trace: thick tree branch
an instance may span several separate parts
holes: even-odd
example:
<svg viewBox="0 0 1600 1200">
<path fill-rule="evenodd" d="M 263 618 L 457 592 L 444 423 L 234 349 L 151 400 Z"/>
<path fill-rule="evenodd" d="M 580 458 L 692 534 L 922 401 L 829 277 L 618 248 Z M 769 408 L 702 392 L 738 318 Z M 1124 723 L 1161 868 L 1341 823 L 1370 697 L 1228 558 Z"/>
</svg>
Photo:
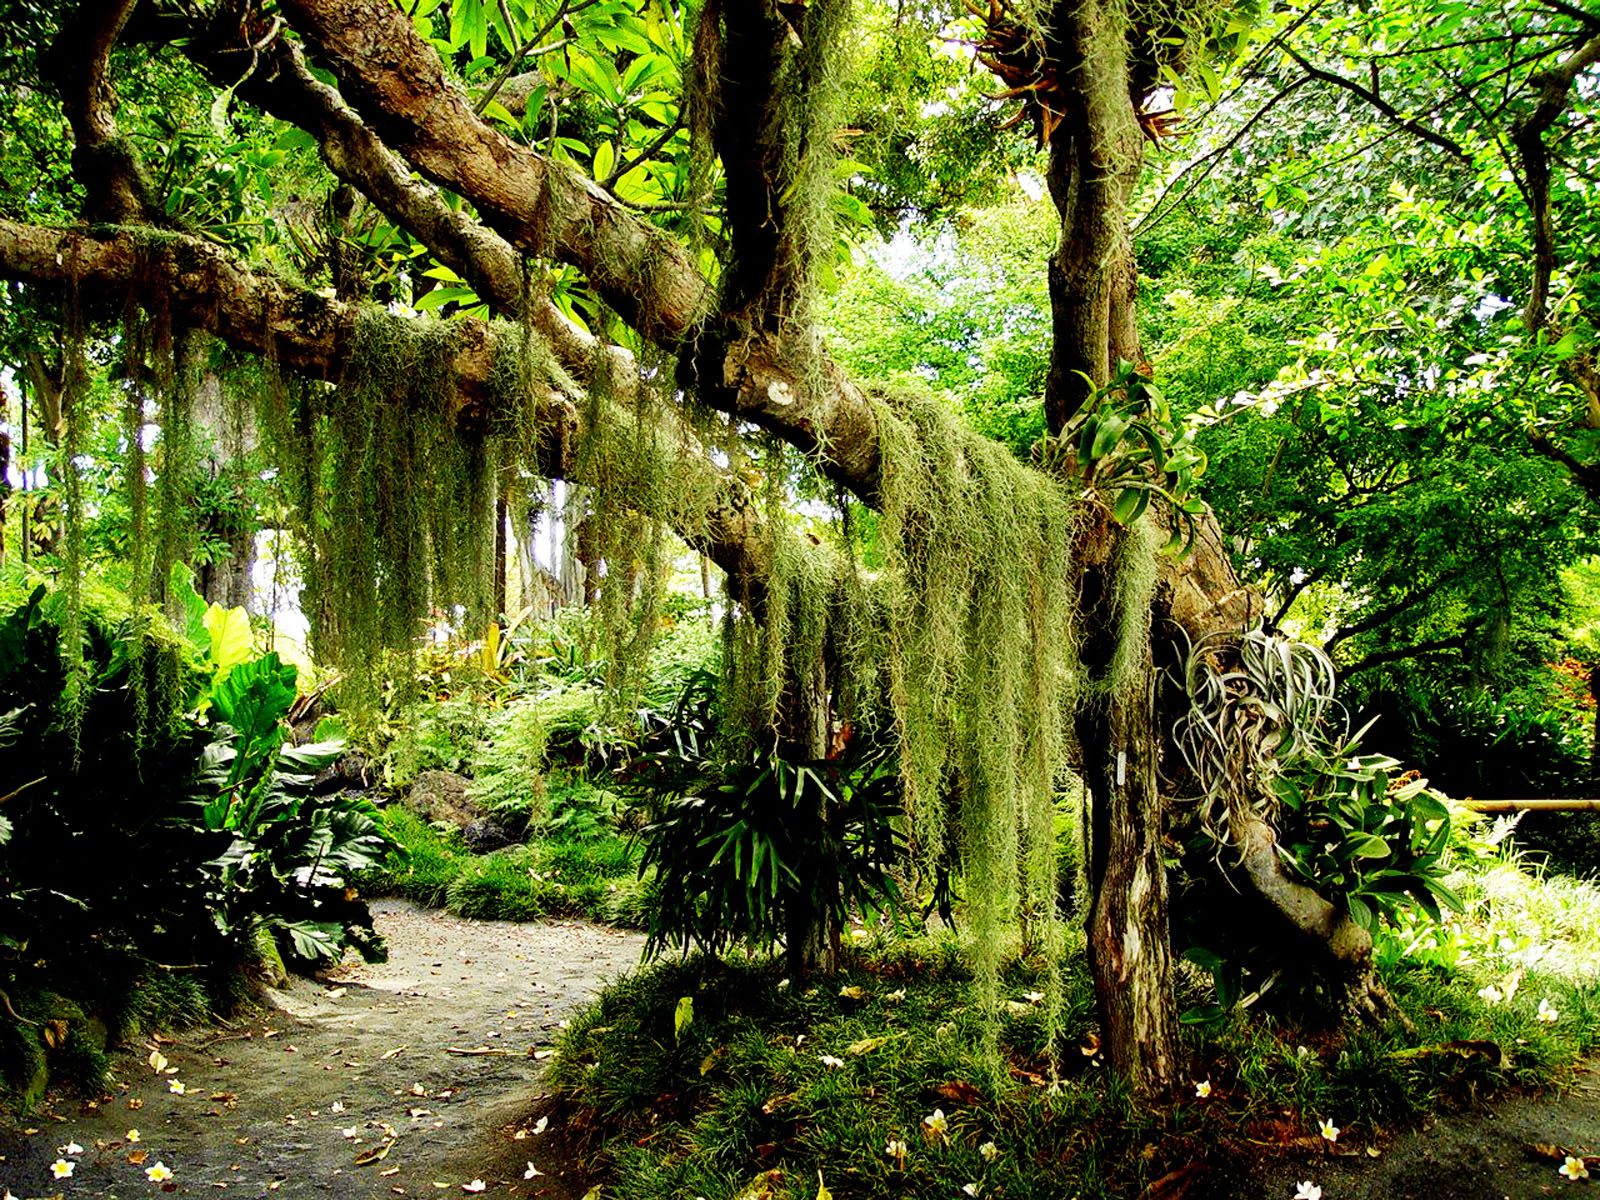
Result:
<svg viewBox="0 0 1600 1200">
<path fill-rule="evenodd" d="M 1339 669 L 1340 678 L 1345 679 L 1383 665 L 1446 650 L 1464 650 L 1468 643 L 1468 637 L 1465 633 L 1443 638 L 1434 639 L 1371 654 L 1351 665 Z"/>
<path fill-rule="evenodd" d="M 341 80 L 341 93 L 369 122 L 382 142 L 430 178 L 468 198 L 491 226 L 520 250 L 547 256 L 583 269 L 607 303 L 647 339 L 673 351 L 694 340 L 685 357 L 695 363 L 691 380 L 706 402 L 768 429 L 817 459 L 824 473 L 870 503 L 878 495 L 880 462 L 876 413 L 864 394 L 822 356 L 812 354 L 810 368 L 797 362 L 793 346 L 766 332 L 736 341 L 695 331 L 708 313 L 710 289 L 682 248 L 589 181 L 502 136 L 472 113 L 466 99 L 447 78 L 435 50 L 420 39 L 402 13 L 379 0 L 289 0 L 285 10 L 334 67 Z"/>
<path fill-rule="evenodd" d="M 361 114 L 382 140 L 426 177 L 470 199 L 485 222 L 522 251 L 565 262 L 583 271 L 604 301 L 649 340 L 675 345 L 699 322 L 710 303 L 710 292 L 686 251 L 666 233 L 638 219 L 593 182 L 506 137 L 474 113 L 470 100 L 447 74 L 437 53 L 420 37 L 404 13 L 386 0 L 286 0 L 283 9 L 340 81 L 340 94 Z"/>
<path fill-rule="evenodd" d="M 57 88 L 74 138 L 73 173 L 88 192 L 83 213 L 87 220 L 120 223 L 142 221 L 149 217 L 148 189 L 136 156 L 118 135 L 115 118 L 116 98 L 109 74 L 109 58 L 138 0 L 112 0 L 108 4 L 87 0 L 63 21 L 58 37 L 40 63 L 43 76 Z"/>
<path fill-rule="evenodd" d="M 1566 469 L 1574 481 L 1591 500 L 1600 504 L 1600 464 L 1585 463 L 1571 455 L 1568 451 L 1543 434 L 1529 432 L 1527 436 L 1531 448 L 1535 453 L 1560 465 Z"/>
</svg>

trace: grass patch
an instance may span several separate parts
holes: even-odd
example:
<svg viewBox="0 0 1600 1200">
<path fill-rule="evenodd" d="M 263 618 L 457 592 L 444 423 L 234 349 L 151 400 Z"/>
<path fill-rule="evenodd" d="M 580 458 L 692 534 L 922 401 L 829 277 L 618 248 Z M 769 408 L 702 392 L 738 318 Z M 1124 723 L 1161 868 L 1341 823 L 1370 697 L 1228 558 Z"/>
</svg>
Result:
<svg viewBox="0 0 1600 1200">
<path fill-rule="evenodd" d="M 1068 969 L 1055 1079 L 1049 1059 L 1040 967 L 1008 954 L 1001 975 L 1001 1078 L 985 1068 L 985 1020 L 963 945 L 920 937 L 852 949 L 842 977 L 814 987 L 791 987 L 777 959 L 720 962 L 704 956 L 655 964 L 617 983 L 576 1020 L 561 1044 L 554 1077 L 581 1154 L 612 1193 L 642 1200 L 685 1196 L 814 1200 L 821 1179 L 833 1194 L 864 1198 L 951 1197 L 966 1188 L 1019 1200 L 1080 1196 L 1134 1197 L 1169 1172 L 1198 1163 L 1225 1173 L 1276 1152 L 1303 1154 L 1320 1146 L 1318 1121 L 1329 1117 L 1342 1128 L 1341 1144 L 1375 1145 L 1387 1130 L 1500 1090 L 1560 1082 L 1581 1058 L 1600 1049 L 1600 978 L 1591 971 L 1600 945 L 1593 886 L 1531 876 L 1510 860 L 1473 875 L 1480 890 L 1465 887 L 1468 913 L 1432 932 L 1459 955 L 1447 964 L 1417 936 L 1390 944 L 1384 980 L 1417 1029 L 1308 1029 L 1269 1013 L 1236 1013 L 1219 1027 L 1185 1031 L 1189 1079 L 1157 1104 L 1136 1105 L 1107 1072 L 1097 1050 L 1093 990 L 1080 955 Z M 693 1019 L 677 1028 L 685 997 Z"/>
<path fill-rule="evenodd" d="M 632 926 L 641 924 L 650 884 L 637 878 L 637 855 L 626 840 L 609 834 L 581 841 L 547 841 L 511 847 L 482 856 L 469 852 L 456 832 L 445 833 L 398 804 L 384 808 L 381 822 L 406 851 L 383 869 L 365 873 L 358 884 L 366 894 L 396 896 L 472 918 L 520 921 L 549 917 L 581 917 Z"/>
</svg>

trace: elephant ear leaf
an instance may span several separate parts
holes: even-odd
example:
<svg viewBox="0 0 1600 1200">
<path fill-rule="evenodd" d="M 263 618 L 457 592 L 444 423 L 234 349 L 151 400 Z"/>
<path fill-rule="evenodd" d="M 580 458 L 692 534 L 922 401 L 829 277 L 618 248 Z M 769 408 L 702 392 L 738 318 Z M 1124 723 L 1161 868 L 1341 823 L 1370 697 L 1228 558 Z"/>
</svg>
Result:
<svg viewBox="0 0 1600 1200">
<path fill-rule="evenodd" d="M 226 608 L 214 603 L 205 610 L 202 620 L 203 626 L 209 638 L 208 657 L 214 674 L 219 676 L 227 673 L 250 657 L 253 649 L 253 635 L 245 609 L 238 607 Z"/>
</svg>

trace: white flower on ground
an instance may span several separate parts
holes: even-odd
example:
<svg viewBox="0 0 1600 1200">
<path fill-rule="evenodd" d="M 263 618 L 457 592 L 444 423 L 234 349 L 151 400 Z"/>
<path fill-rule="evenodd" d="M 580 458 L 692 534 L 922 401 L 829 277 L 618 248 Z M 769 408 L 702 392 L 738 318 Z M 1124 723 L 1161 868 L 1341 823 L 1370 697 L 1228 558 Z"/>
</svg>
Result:
<svg viewBox="0 0 1600 1200">
<path fill-rule="evenodd" d="M 1559 1011 L 1552 1006 L 1547 998 L 1541 1000 L 1536 1016 L 1541 1022 L 1550 1023 L 1556 1022 L 1559 1017 Z"/>
<path fill-rule="evenodd" d="M 1036 1004 L 1040 1002 L 1045 998 L 1043 992 L 1025 992 L 1022 998 L 1030 1003 Z"/>
<path fill-rule="evenodd" d="M 998 1156 L 999 1152 L 996 1143 L 991 1140 L 982 1144 L 979 1148 L 980 1155 L 986 1163 L 992 1163 Z"/>
<path fill-rule="evenodd" d="M 342 1136 L 347 1139 L 354 1139 L 358 1136 L 360 1125 L 353 1125 L 353 1126 L 341 1129 Z"/>
<path fill-rule="evenodd" d="M 1320 1132 L 1322 1137 L 1331 1143 L 1337 1141 L 1340 1130 L 1331 1119 L 1322 1119 L 1319 1124 Z"/>
<path fill-rule="evenodd" d="M 331 1106 L 330 1111 L 336 1114 L 345 1112 L 345 1107 L 342 1101 L 335 1100 Z"/>
<path fill-rule="evenodd" d="M 169 1092 L 176 1095 L 182 1095 L 186 1093 L 186 1086 L 182 1081 L 175 1079 L 169 1079 L 168 1084 Z"/>
<path fill-rule="evenodd" d="M 146 1169 L 145 1173 L 151 1182 L 164 1182 L 173 1178 L 174 1172 L 162 1162 L 158 1160 L 156 1164 Z"/>
<path fill-rule="evenodd" d="M 904 1001 L 906 998 L 906 992 L 903 987 L 889 993 L 885 997 L 885 1001 L 895 1002 Z"/>
<path fill-rule="evenodd" d="M 953 1032 L 955 1027 L 953 1023 L 944 1023 L 936 1028 L 935 1035 L 938 1038 L 943 1038 L 948 1036 Z"/>
<path fill-rule="evenodd" d="M 1298 1189 L 1292 1200 L 1321 1200 L 1322 1194 L 1322 1189 L 1311 1181 L 1298 1182 Z"/>
<path fill-rule="evenodd" d="M 543 1173 L 535 1165 L 532 1161 L 528 1161 L 526 1169 L 523 1176 L 524 1179 L 532 1179 L 541 1176 Z"/>
<path fill-rule="evenodd" d="M 462 1185 L 463 1191 L 470 1193 L 477 1193 L 485 1191 L 487 1186 L 485 1182 L 481 1179 L 475 1179 Z"/>
<path fill-rule="evenodd" d="M 67 1178 L 73 1175 L 76 1163 L 59 1158 L 51 1166 L 51 1171 L 54 1178 L 59 1179 Z"/>
<path fill-rule="evenodd" d="M 1559 1173 L 1573 1181 L 1589 1177 L 1589 1172 L 1584 1159 L 1568 1155 L 1565 1159 L 1563 1165 L 1558 1169 Z"/>
<path fill-rule="evenodd" d="M 83 1154 L 83 1147 L 74 1141 L 71 1141 L 64 1146 L 58 1148 L 60 1153 L 65 1156 L 75 1156 Z"/>
<path fill-rule="evenodd" d="M 909 1151 L 904 1139 L 892 1138 L 886 1143 L 885 1154 L 895 1160 L 897 1165 L 902 1167 Z"/>
<path fill-rule="evenodd" d="M 789 989 L 791 985 L 791 980 L 787 978 L 782 978 L 776 986 L 778 991 L 785 991 Z"/>
<path fill-rule="evenodd" d="M 130 1143 L 138 1143 L 141 1139 L 141 1135 L 139 1130 L 135 1128 L 127 1131 L 125 1135 L 125 1140 Z"/>
<path fill-rule="evenodd" d="M 819 1061 L 825 1066 L 835 1069 L 841 1068 L 845 1065 L 843 1059 L 830 1055 L 824 1054 L 819 1056 Z"/>
<path fill-rule="evenodd" d="M 969 1197 L 976 1197 L 979 1193 L 979 1189 L 977 1183 L 969 1182 L 962 1187 L 962 1192 Z"/>
<path fill-rule="evenodd" d="M 1213 1089 L 1211 1082 L 1207 1079 L 1195 1082 L 1195 1094 L 1197 1098 L 1205 1099 L 1211 1096 Z"/>
<path fill-rule="evenodd" d="M 947 1133 L 947 1120 L 941 1109 L 935 1109 L 933 1113 L 924 1119 L 923 1124 L 936 1135 L 943 1136 Z"/>
<path fill-rule="evenodd" d="M 1500 1004 L 1504 997 L 1500 989 L 1495 984 L 1490 984 L 1478 990 L 1477 995 L 1491 1006 Z"/>
</svg>

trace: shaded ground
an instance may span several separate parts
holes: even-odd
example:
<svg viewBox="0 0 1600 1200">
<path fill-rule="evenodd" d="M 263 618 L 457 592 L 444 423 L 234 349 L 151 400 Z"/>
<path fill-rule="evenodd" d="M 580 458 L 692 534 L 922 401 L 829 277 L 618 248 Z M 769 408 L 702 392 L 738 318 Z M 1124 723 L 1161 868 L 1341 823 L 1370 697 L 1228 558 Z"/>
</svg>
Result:
<svg viewBox="0 0 1600 1200">
<path fill-rule="evenodd" d="M 1579 1074 L 1577 1086 L 1565 1093 L 1506 1098 L 1481 1109 L 1438 1118 L 1421 1131 L 1373 1140 L 1352 1130 L 1340 1134 L 1338 1152 L 1242 1165 L 1236 1175 L 1200 1181 L 1186 1194 L 1186 1200 L 1291 1200 L 1299 1181 L 1312 1181 L 1322 1189 L 1323 1200 L 1523 1200 L 1556 1195 L 1588 1196 L 1600 1194 L 1600 1170 L 1591 1165 L 1592 1179 L 1573 1183 L 1557 1172 L 1561 1163 L 1534 1152 L 1534 1144 L 1554 1145 L 1578 1155 L 1600 1155 L 1600 1063 Z"/>
<path fill-rule="evenodd" d="M 388 964 L 343 966 L 322 983 L 300 979 L 274 997 L 283 1010 L 264 1012 L 228 1030 L 205 1031 L 117 1056 L 111 1099 L 92 1108 L 58 1096 L 28 1130 L 0 1129 L 0 1195 L 90 1197 L 154 1195 L 163 1189 L 145 1174 L 159 1160 L 172 1170 L 176 1193 L 260 1197 L 463 1196 L 465 1184 L 481 1179 L 485 1195 L 568 1197 L 582 1194 L 552 1130 L 534 1134 L 540 1076 L 561 1022 L 605 983 L 639 963 L 641 936 L 579 922 L 516 924 L 459 919 L 391 899 L 373 904 L 376 924 L 390 944 Z M 54 1181 L 50 1167 L 70 1141 L 83 1146 L 72 1177 Z M 157 1074 L 144 1056 L 157 1048 L 176 1072 Z M 384 1156 L 362 1166 L 356 1160 L 389 1144 Z M 449 1048 L 496 1050 L 496 1054 L 452 1055 Z M 529 1160 L 546 1174 L 525 1181 Z"/>
<path fill-rule="evenodd" d="M 0 1196 L 116 1197 L 231 1194 L 259 1198 L 464 1196 L 480 1180 L 485 1195 L 577 1200 L 585 1189 L 581 1163 L 569 1162 L 556 1127 L 540 1129 L 539 1078 L 561 1023 L 605 983 L 638 963 L 642 937 L 580 922 L 513 924 L 458 919 L 397 900 L 372 906 L 392 953 L 387 965 L 346 965 L 321 983 L 301 979 L 275 997 L 282 1007 L 219 1030 L 136 1048 L 117 1057 L 111 1098 L 91 1107 L 58 1096 L 28 1130 L 0 1129 Z M 1600 1154 L 1600 1072 L 1588 1072 L 1568 1095 L 1511 1098 L 1490 1108 L 1443 1118 L 1422 1132 L 1374 1140 L 1358 1128 L 1341 1134 L 1337 1153 L 1245 1162 L 1188 1179 L 1189 1187 L 1156 1193 L 1194 1200 L 1291 1200 L 1299 1180 L 1315 1180 L 1325 1200 L 1521 1200 L 1565 1194 L 1588 1195 L 1600 1182 L 1569 1183 L 1529 1147 L 1550 1142 L 1577 1153 Z M 70 1141 L 84 1147 L 71 1177 L 54 1180 L 50 1166 Z M 144 1174 L 159 1160 L 175 1173 L 165 1186 Z M 145 1056 L 154 1049 L 168 1060 L 159 1075 Z M 543 1174 L 525 1178 L 530 1161 Z"/>
</svg>

